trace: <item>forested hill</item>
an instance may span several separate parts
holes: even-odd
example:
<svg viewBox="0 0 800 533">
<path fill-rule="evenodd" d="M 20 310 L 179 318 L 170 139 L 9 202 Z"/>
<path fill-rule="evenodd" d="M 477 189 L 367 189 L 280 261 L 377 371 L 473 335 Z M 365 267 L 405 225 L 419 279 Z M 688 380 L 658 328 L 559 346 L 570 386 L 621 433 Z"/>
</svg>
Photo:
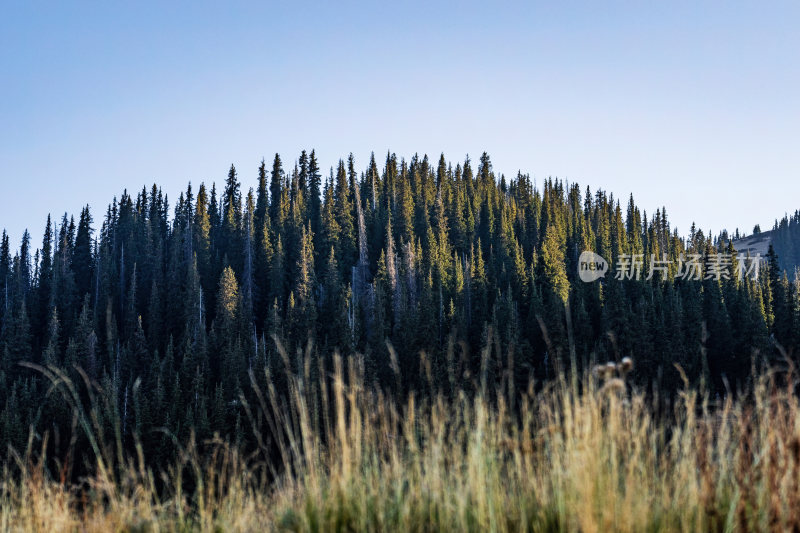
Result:
<svg viewBox="0 0 800 533">
<path fill-rule="evenodd" d="M 60 367 L 77 380 L 79 367 L 106 392 L 110 418 L 119 417 L 123 441 L 137 432 L 147 452 L 158 456 L 167 437 L 149 428 L 165 428 L 180 439 L 195 431 L 200 439 L 216 432 L 242 439 L 243 412 L 239 398 L 251 395 L 249 371 L 261 382 L 269 378 L 280 390 L 286 373 L 301 368 L 301 348 L 324 371 L 334 351 L 360 355 L 368 380 L 389 391 L 423 390 L 429 381 L 449 391 L 478 380 L 506 390 L 525 388 L 530 377 L 545 379 L 571 359 L 607 361 L 631 355 L 636 362 L 635 379 L 644 384 L 656 379 L 668 390 L 679 382 L 675 362 L 693 379 L 704 377 L 714 386 L 746 380 L 754 354 L 759 361 L 778 357 L 772 338 L 790 351 L 800 340 L 800 285 L 782 276 L 774 253 L 758 278 L 736 276 L 737 257 L 731 244 L 694 232 L 685 240 L 672 230 L 663 207 L 648 215 L 630 199 L 549 178 L 536 189 L 528 175 L 496 176 L 487 153 L 475 162 L 430 161 L 427 156 L 403 160 L 390 153 L 380 164 L 373 157 L 364 169 L 350 157 L 323 175 L 314 152 L 303 152 L 295 164 L 285 168 L 280 157 L 239 174 L 233 166 L 221 184 L 189 185 L 172 206 L 157 186 L 115 199 L 104 213 L 83 212 L 43 223 L 44 239 L 34 245 L 27 232 L 16 252 L 4 235 L 0 252 L 1 367 L 0 372 L 0 446 L 24 446 L 29 427 L 66 430 L 70 418 L 42 375 L 19 362 Z M 597 282 L 578 279 L 579 254 L 589 249 L 609 261 L 609 271 Z M 641 276 L 614 275 L 641 253 Z M 701 277 L 687 277 L 685 258 L 700 257 Z M 714 264 L 730 265 L 729 276 L 713 275 Z"/>
</svg>

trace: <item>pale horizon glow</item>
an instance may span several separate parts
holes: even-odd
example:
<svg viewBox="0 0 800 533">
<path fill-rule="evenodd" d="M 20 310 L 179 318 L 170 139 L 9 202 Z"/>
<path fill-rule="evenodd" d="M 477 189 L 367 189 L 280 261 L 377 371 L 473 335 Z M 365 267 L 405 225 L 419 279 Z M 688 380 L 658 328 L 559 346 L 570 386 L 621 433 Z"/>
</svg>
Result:
<svg viewBox="0 0 800 533">
<path fill-rule="evenodd" d="M 416 152 L 437 160 L 441 152 L 454 164 L 488 151 L 496 173 L 511 178 L 521 169 L 539 183 L 551 176 L 610 192 L 624 205 L 630 193 L 649 216 L 664 205 L 673 228 L 686 236 L 693 221 L 704 231 L 770 229 L 775 219 L 800 208 L 800 60 L 799 3 L 779 2 L 761 5 L 729 2 L 601 3 L 436 4 L 404 2 L 383 5 L 290 3 L 273 6 L 237 2 L 223 7 L 205 2 L 152 3 L 124 6 L 25 2 L 0 6 L 0 228 L 6 228 L 16 249 L 25 227 L 31 232 L 33 248 L 39 247 L 48 212 L 57 220 L 89 203 L 97 231 L 112 198 L 158 184 L 174 203 L 189 182 L 221 183 L 234 163 L 245 191 L 255 186 L 258 164 L 279 152 L 288 171 L 303 149 L 315 149 L 324 171 L 352 152 L 361 172 L 373 151 L 381 168 L 388 149 L 407 160 Z"/>
</svg>

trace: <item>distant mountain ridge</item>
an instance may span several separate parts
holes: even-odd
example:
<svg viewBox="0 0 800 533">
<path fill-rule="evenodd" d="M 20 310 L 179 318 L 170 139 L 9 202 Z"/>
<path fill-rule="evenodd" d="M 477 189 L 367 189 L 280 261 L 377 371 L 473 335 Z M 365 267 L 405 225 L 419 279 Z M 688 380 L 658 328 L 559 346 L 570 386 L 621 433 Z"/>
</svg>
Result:
<svg viewBox="0 0 800 533">
<path fill-rule="evenodd" d="M 749 250 L 751 254 L 760 253 L 763 257 L 767 252 L 770 244 L 772 244 L 778 256 L 780 267 L 787 272 L 789 278 L 793 280 L 795 270 L 800 267 L 800 210 L 791 215 L 786 215 L 781 220 L 776 220 L 772 230 L 756 233 L 744 238 L 733 241 L 734 246 L 738 251 L 745 253 Z"/>
<path fill-rule="evenodd" d="M 769 246 L 772 242 L 772 231 L 756 233 L 733 241 L 733 244 L 737 251 L 744 254 L 748 253 L 752 256 L 759 255 L 764 256 L 768 253 Z"/>
</svg>

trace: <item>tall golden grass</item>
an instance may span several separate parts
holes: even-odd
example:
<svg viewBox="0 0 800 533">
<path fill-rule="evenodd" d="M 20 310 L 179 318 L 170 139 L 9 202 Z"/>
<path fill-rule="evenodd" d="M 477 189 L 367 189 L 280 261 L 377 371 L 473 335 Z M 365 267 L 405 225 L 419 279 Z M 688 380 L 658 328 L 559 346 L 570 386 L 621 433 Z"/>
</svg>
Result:
<svg viewBox="0 0 800 533">
<path fill-rule="evenodd" d="M 162 472 L 151 471 L 141 453 L 125 456 L 118 445 L 99 442 L 97 417 L 81 408 L 75 385 L 56 369 L 42 369 L 73 405 L 78 423 L 91 437 L 95 451 L 92 476 L 76 487 L 48 474 L 42 455 L 29 449 L 4 469 L 0 493 L 0 529 L 27 531 L 513 531 L 800 531 L 800 403 L 785 373 L 762 372 L 741 398 L 710 402 L 708 396 L 687 386 L 666 415 L 659 415 L 646 394 L 624 381 L 627 365 L 591 373 L 562 375 L 535 393 L 533 386 L 515 394 L 513 410 L 507 394 L 458 393 L 422 401 L 412 394 L 399 403 L 364 383 L 357 358 L 336 358 L 331 379 L 312 380 L 309 359 L 302 374 L 289 379 L 289 398 L 281 398 L 271 386 L 257 394 L 257 405 L 244 405 L 264 452 L 245 456 L 222 441 L 181 443 L 175 464 Z M 279 452 L 280 468 L 270 467 L 262 457 Z"/>
</svg>

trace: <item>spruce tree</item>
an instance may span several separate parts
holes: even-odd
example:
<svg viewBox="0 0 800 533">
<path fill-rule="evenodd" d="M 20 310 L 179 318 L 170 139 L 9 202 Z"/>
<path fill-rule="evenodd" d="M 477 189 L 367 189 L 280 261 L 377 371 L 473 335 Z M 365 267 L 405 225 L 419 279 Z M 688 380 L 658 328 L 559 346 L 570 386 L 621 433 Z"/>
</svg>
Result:
<svg viewBox="0 0 800 533">
<path fill-rule="evenodd" d="M 92 219 L 87 205 L 81 212 L 74 245 L 72 263 L 75 276 L 75 282 L 78 295 L 82 298 L 86 294 L 91 292 L 92 284 L 92 266 L 93 268 L 91 227 Z"/>
<path fill-rule="evenodd" d="M 312 150 L 309 157 L 308 169 L 309 197 L 309 219 L 311 223 L 311 230 L 313 234 L 318 236 L 322 234 L 322 187 L 320 171 L 314 150 Z"/>
<path fill-rule="evenodd" d="M 339 260 L 341 268 L 348 269 L 355 264 L 357 250 L 354 219 L 353 212 L 351 189 L 347 179 L 344 162 L 340 160 L 336 174 L 334 192 L 334 215 L 339 231 Z"/>
<path fill-rule="evenodd" d="M 270 195 L 269 214 L 272 226 L 278 232 L 282 231 L 285 214 L 283 200 L 283 187 L 284 173 L 280 156 L 276 153 L 274 158 L 270 181 Z"/>
</svg>

